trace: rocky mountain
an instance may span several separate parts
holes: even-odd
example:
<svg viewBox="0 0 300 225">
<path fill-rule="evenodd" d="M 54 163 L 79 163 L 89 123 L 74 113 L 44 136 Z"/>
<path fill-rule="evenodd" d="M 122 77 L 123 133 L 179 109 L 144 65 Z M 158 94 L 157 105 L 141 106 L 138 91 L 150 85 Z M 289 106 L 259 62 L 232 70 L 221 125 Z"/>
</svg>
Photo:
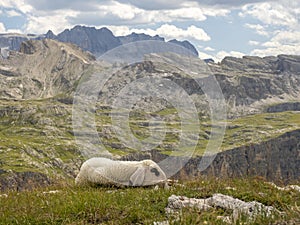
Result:
<svg viewBox="0 0 300 225">
<path fill-rule="evenodd" d="M 71 89 L 81 76 L 86 72 L 89 67 L 91 62 L 95 60 L 94 56 L 88 53 L 83 51 L 74 45 L 55 41 L 48 39 L 39 41 L 37 40 L 32 40 L 22 43 L 18 52 L 15 51 L 11 52 L 9 58 L 0 61 L 0 94 L 1 98 L 14 99 L 33 99 L 53 97 L 66 92 Z"/>
<path fill-rule="evenodd" d="M 223 91 L 224 96 L 227 100 L 229 105 L 233 107 L 232 113 L 238 115 L 241 113 L 253 113 L 262 112 L 270 106 L 283 103 L 281 102 L 295 102 L 299 101 L 300 73 L 300 57 L 298 56 L 280 55 L 276 57 L 266 57 L 262 58 L 258 57 L 246 56 L 242 58 L 225 57 L 220 64 L 210 64 L 210 67 L 220 84 Z"/>
<path fill-rule="evenodd" d="M 175 39 L 171 40 L 168 42 L 171 43 L 179 45 L 185 48 L 190 50 L 195 56 L 198 56 L 198 52 L 194 46 L 188 41 L 179 41 Z"/>
<path fill-rule="evenodd" d="M 53 38 L 62 42 L 72 43 L 78 46 L 82 49 L 90 52 L 98 56 L 101 55 L 109 50 L 114 48 L 122 44 L 120 40 L 116 37 L 113 34 L 109 29 L 105 28 L 97 29 L 93 27 L 75 26 L 74 28 L 65 30 Z"/>
<path fill-rule="evenodd" d="M 0 61 L 0 190 L 11 188 L 21 189 L 30 187 L 35 184 L 47 185 L 58 179 L 73 179 L 86 155 L 85 149 L 77 145 L 76 138 L 82 137 L 89 141 L 88 145 L 94 145 L 99 149 L 104 146 L 115 158 L 149 157 L 158 161 L 174 153 L 174 160 L 180 162 L 182 153 L 177 149 L 180 141 L 181 124 L 180 117 L 177 110 L 165 100 L 157 97 L 145 97 L 136 102 L 129 116 L 130 130 L 138 140 L 143 140 L 153 134 L 150 124 L 155 124 L 155 132 L 166 130 L 165 138 L 151 152 L 136 155 L 135 151 L 120 139 L 115 130 L 116 126 L 112 120 L 112 115 L 119 115 L 121 111 L 115 111 L 111 106 L 122 90 L 138 80 L 151 77 L 154 81 L 169 80 L 183 88 L 194 102 L 198 112 L 200 123 L 197 145 L 192 159 L 176 176 L 187 177 L 197 175 L 197 166 L 213 132 L 212 128 L 217 126 L 211 123 L 208 103 L 201 85 L 213 75 L 222 89 L 227 109 L 227 127 L 219 153 L 211 165 L 203 174 L 220 177 L 251 176 L 262 176 L 269 180 L 289 182 L 299 179 L 299 143 L 300 115 L 299 111 L 300 93 L 300 56 L 282 55 L 262 58 L 256 57 L 247 57 L 239 58 L 227 57 L 220 63 L 204 64 L 197 56 L 193 59 L 173 53 L 155 54 L 148 54 L 145 61 L 122 66 L 106 80 L 105 85 L 97 94 L 93 107 L 83 107 L 84 112 L 91 113 L 95 116 L 91 124 L 86 116 L 84 119 L 88 128 L 94 125 L 97 132 L 97 139 L 90 139 L 91 135 L 88 130 L 74 131 L 72 110 L 74 110 L 73 97 L 79 85 L 89 84 L 94 85 L 105 80 L 101 71 L 116 66 L 110 63 L 96 61 L 94 56 L 75 45 L 48 39 L 41 40 L 30 40 L 21 44 L 20 51 L 12 51 L 8 57 Z M 139 83 L 138 87 L 141 92 L 149 89 L 148 83 Z M 171 62 L 187 62 L 188 68 L 181 67 Z M 193 70 L 199 72 L 197 78 L 193 78 L 189 75 Z M 176 98 L 175 92 L 169 91 L 168 96 Z M 85 89 L 88 98 L 93 90 Z M 165 84 L 157 83 L 157 88 L 163 88 Z M 204 65 L 208 66 L 205 70 L 201 70 Z M 155 123 L 149 118 L 156 118 Z M 98 139 L 102 140 L 100 145 Z"/>
<path fill-rule="evenodd" d="M 157 35 L 153 36 L 142 34 L 133 33 L 129 35 L 125 36 L 115 36 L 109 29 L 105 28 L 96 29 L 95 27 L 89 27 L 77 25 L 71 29 L 66 29 L 62 32 L 56 35 L 50 30 L 46 34 L 40 35 L 35 35 L 5 34 L 0 34 L 0 48 L 5 49 L 18 51 L 22 42 L 33 39 L 36 40 L 40 40 L 45 38 L 57 40 L 61 42 L 71 43 L 76 45 L 85 51 L 89 51 L 96 56 L 99 56 L 108 51 L 123 44 L 139 41 L 153 40 L 160 41 L 165 41 L 164 38 Z M 198 53 L 196 49 L 191 43 L 187 41 L 182 41 L 172 40 L 169 42 L 175 44 L 180 45 L 188 49 L 193 53 L 198 56 Z"/>
<path fill-rule="evenodd" d="M 125 36 L 119 36 L 119 40 L 120 40 L 122 44 L 127 44 L 132 42 L 141 41 L 151 40 L 160 41 L 165 41 L 165 39 L 164 38 L 157 35 L 153 36 L 148 35 L 146 34 L 142 34 L 132 33 L 132 34 Z"/>
</svg>

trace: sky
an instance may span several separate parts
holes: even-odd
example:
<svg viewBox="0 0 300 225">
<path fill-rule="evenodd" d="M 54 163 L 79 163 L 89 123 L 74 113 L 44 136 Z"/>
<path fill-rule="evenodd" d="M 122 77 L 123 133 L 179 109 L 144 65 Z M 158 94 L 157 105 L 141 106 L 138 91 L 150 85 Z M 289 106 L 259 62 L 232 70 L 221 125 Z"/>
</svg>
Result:
<svg viewBox="0 0 300 225">
<path fill-rule="evenodd" d="M 198 49 L 200 58 L 212 58 L 218 62 L 226 56 L 240 57 L 244 55 L 265 56 L 283 54 L 293 54 L 300 55 L 300 0 L 180 0 L 70 0 L 0 0 L 0 33 L 20 33 L 43 34 L 50 30 L 57 34 L 68 28 L 78 25 L 93 26 L 98 28 L 107 27 L 112 30 L 115 35 L 120 36 L 126 35 L 133 32 L 164 36 L 167 40 L 173 39 L 188 40 Z"/>
</svg>

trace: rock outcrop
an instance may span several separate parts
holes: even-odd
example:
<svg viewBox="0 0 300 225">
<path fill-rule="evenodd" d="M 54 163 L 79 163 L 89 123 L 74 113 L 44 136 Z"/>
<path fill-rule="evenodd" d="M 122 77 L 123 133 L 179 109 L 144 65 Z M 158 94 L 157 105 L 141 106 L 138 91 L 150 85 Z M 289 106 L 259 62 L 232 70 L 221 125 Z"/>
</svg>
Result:
<svg viewBox="0 0 300 225">
<path fill-rule="evenodd" d="M 284 102 L 286 103 L 281 103 L 269 106 L 266 110 L 266 112 L 271 113 L 281 112 L 288 111 L 300 111 L 300 102 Z"/>
<path fill-rule="evenodd" d="M 9 174 L 4 175 L 6 176 L 0 176 L 0 191 L 14 191 L 31 190 L 38 187 L 43 187 L 47 186 L 51 184 L 51 182 L 48 176 L 42 173 L 38 172 L 33 172 L 27 171 L 29 172 L 20 172 Z"/>
<path fill-rule="evenodd" d="M 181 70 L 176 67 L 181 65 L 169 65 L 161 63 L 156 59 L 151 62 L 151 56 L 149 61 L 141 62 L 122 69 L 118 75 L 112 77 L 107 83 L 107 88 L 102 93 L 100 97 L 102 102 L 110 102 L 119 92 L 123 88 L 128 84 L 140 78 L 149 76 L 167 79 L 177 84 L 185 90 L 193 99 L 198 108 L 201 112 L 209 107 L 204 99 L 205 97 L 203 89 L 209 76 L 214 75 L 219 84 L 226 102 L 228 111 L 228 117 L 231 118 L 253 114 L 262 113 L 268 110 L 269 106 L 271 111 L 273 106 L 288 102 L 299 102 L 300 98 L 300 75 L 295 71 L 300 62 L 296 56 L 280 56 L 276 57 L 267 57 L 263 58 L 257 57 L 249 57 L 239 58 L 227 57 L 219 64 L 212 63 L 207 64 L 207 70 L 211 70 L 211 74 L 200 74 L 198 79 L 198 83 L 203 83 L 202 87 L 198 85 L 192 77 L 186 76 L 185 71 Z M 204 68 L 203 62 L 199 59 L 189 59 L 191 64 L 198 66 L 198 68 Z M 290 61 L 294 62 L 290 67 L 286 66 L 284 70 L 280 70 L 279 65 Z M 177 56 L 177 62 L 186 60 L 186 58 Z M 285 111 L 294 109 L 298 109 L 296 103 L 293 108 L 286 107 Z M 164 104 L 157 101 L 152 103 L 153 106 Z M 164 57 L 171 58 L 174 56 L 166 55 L 168 56 L 161 56 L 161 61 L 164 61 Z"/>
<path fill-rule="evenodd" d="M 270 217 L 273 213 L 278 213 L 280 212 L 271 206 L 266 206 L 259 202 L 254 201 L 250 202 L 245 202 L 239 199 L 233 198 L 233 197 L 221 194 L 214 194 L 212 197 L 204 199 L 189 198 L 184 196 L 179 196 L 173 195 L 168 198 L 168 205 L 165 210 L 167 214 L 172 216 L 172 214 L 180 212 L 184 208 L 191 208 L 195 209 L 199 211 L 206 211 L 212 208 L 212 207 L 225 209 L 226 210 L 232 210 L 233 212 L 231 216 L 225 217 L 220 217 L 218 218 L 223 220 L 223 221 L 231 224 L 232 222 L 237 221 L 237 219 L 243 215 L 247 215 L 248 221 L 255 219 L 255 217 L 260 216 Z"/>
<path fill-rule="evenodd" d="M 263 58 L 250 56 L 246 56 L 242 58 L 225 57 L 221 63 L 217 64 L 209 64 L 210 68 L 215 75 L 220 85 L 228 105 L 229 113 L 229 117 L 233 117 L 247 114 L 260 113 L 270 106 L 280 104 L 286 102 L 298 102 L 300 98 L 300 57 L 296 56 L 280 55 L 277 57 L 265 57 Z"/>
<path fill-rule="evenodd" d="M 157 162 L 161 161 L 168 157 L 171 157 L 172 162 L 175 164 L 182 164 L 183 168 L 173 177 L 180 179 L 188 179 L 199 176 L 227 178 L 244 177 L 262 177 L 267 180 L 275 182 L 279 182 L 290 183 L 299 180 L 300 174 L 299 164 L 300 164 L 299 150 L 300 130 L 296 130 L 285 134 L 278 137 L 262 143 L 245 146 L 222 152 L 217 154 L 211 165 L 203 171 L 199 171 L 199 167 L 202 157 L 191 158 L 188 163 L 184 164 L 185 161 L 182 157 L 168 156 L 155 151 L 151 151 L 151 159 Z M 167 176 L 173 172 L 167 168 L 162 168 L 166 173 Z M 140 161 L 143 157 L 144 156 L 138 155 Z M 144 157 L 147 158 L 150 156 L 146 155 Z M 136 157 L 134 154 L 132 158 Z"/>
</svg>

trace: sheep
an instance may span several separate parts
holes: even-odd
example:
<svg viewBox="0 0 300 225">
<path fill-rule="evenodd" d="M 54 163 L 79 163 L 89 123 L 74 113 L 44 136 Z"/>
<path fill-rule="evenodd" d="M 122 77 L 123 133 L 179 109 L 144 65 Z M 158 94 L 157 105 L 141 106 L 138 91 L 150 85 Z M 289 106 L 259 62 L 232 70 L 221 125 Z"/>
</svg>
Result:
<svg viewBox="0 0 300 225">
<path fill-rule="evenodd" d="M 75 179 L 75 185 L 82 185 L 97 184 L 104 185 L 127 186 L 149 186 L 157 184 L 164 184 L 167 189 L 167 179 L 165 174 L 159 166 L 155 162 L 151 160 L 135 161 L 116 161 L 106 158 L 91 158 L 83 163 L 77 176 Z"/>
</svg>

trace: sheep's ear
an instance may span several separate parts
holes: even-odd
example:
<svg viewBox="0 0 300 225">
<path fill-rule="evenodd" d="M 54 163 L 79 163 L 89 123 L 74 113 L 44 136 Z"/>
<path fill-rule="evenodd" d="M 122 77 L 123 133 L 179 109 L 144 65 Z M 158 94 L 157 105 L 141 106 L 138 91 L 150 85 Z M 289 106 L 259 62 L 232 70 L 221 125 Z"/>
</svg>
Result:
<svg viewBox="0 0 300 225">
<path fill-rule="evenodd" d="M 138 169 L 131 175 L 129 183 L 130 186 L 141 186 L 143 183 L 145 176 L 145 168 L 143 167 L 138 167 Z"/>
</svg>

